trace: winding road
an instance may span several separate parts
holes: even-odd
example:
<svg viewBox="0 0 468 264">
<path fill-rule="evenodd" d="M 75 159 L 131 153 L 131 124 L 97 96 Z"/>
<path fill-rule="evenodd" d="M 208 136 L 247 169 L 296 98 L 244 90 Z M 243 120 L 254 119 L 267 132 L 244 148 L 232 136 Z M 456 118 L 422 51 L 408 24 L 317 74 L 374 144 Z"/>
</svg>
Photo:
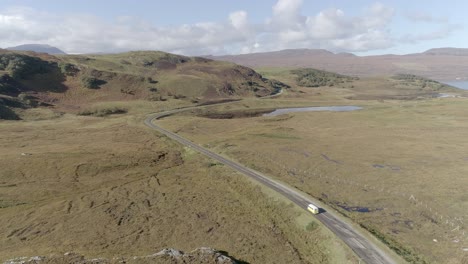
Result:
<svg viewBox="0 0 468 264">
<path fill-rule="evenodd" d="M 294 203 L 306 210 L 308 204 L 312 203 L 318 205 L 319 203 L 295 190 L 266 176 L 259 172 L 255 171 L 229 159 L 213 152 L 205 148 L 155 124 L 153 121 L 180 112 L 194 108 L 186 108 L 184 109 L 179 109 L 158 113 L 150 115 L 145 119 L 144 123 L 151 128 L 184 145 L 193 149 L 241 173 L 254 179 L 264 185 L 281 194 Z M 369 264 L 384 264 L 397 263 L 393 259 L 380 249 L 371 241 L 361 234 L 353 227 L 340 219 L 330 212 L 322 212 L 314 216 L 320 221 L 345 243 L 365 262 Z"/>
</svg>

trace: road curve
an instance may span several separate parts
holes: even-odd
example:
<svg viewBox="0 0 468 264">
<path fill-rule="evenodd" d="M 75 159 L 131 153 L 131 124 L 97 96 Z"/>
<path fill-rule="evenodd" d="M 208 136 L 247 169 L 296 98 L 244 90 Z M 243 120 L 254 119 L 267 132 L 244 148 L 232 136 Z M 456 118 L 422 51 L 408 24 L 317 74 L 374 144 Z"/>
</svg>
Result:
<svg viewBox="0 0 468 264">
<path fill-rule="evenodd" d="M 318 204 L 312 199 L 307 197 L 295 190 L 266 176 L 207 149 L 157 125 L 152 121 L 180 112 L 185 111 L 192 108 L 186 108 L 184 109 L 179 109 L 158 113 L 150 115 L 145 119 L 144 123 L 151 128 L 184 145 L 226 165 L 239 172 L 254 179 L 264 185 L 281 194 L 294 203 L 306 210 L 308 203 Z M 347 244 L 363 261 L 369 264 L 392 264 L 396 262 L 350 225 L 344 222 L 329 212 L 323 212 L 314 216 Z"/>
</svg>

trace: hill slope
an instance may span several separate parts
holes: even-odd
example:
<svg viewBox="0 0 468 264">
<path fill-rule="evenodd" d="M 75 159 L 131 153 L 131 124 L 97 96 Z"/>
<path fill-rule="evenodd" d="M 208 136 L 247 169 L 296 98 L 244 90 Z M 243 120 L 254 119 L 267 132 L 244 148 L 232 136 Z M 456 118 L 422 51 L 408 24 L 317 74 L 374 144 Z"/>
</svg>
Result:
<svg viewBox="0 0 468 264">
<path fill-rule="evenodd" d="M 233 99 L 245 97 L 259 97 L 272 94 L 287 86 L 282 83 L 266 79 L 252 69 L 230 63 L 214 61 L 208 59 L 187 57 L 160 52 L 146 51 L 107 55 L 73 55 L 57 57 L 43 53 L 25 52 L 15 52 L 3 50 L 0 53 L 0 98 L 0 118 L 15 119 L 19 118 L 10 111 L 15 106 L 7 105 L 6 101 L 15 101 L 17 108 L 25 108 L 41 105 L 55 106 L 58 110 L 77 112 L 81 109 L 98 102 L 141 100 L 157 101 L 178 100 L 184 100 L 191 103 L 202 103 L 207 101 L 225 99 Z"/>
</svg>

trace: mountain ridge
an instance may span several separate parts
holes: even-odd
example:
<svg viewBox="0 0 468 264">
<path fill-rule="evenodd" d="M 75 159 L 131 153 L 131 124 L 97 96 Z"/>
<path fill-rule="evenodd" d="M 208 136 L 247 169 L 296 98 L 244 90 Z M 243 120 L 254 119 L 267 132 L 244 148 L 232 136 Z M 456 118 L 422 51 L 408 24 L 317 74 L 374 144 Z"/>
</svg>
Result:
<svg viewBox="0 0 468 264">
<path fill-rule="evenodd" d="M 18 51 L 31 51 L 39 53 L 47 53 L 53 55 L 65 55 L 66 53 L 58 48 L 47 44 L 24 44 L 20 45 L 6 48 L 7 50 Z"/>
<path fill-rule="evenodd" d="M 423 54 L 434 55 L 441 55 L 460 56 L 468 56 L 468 48 L 457 48 L 449 47 L 446 47 L 442 48 L 435 48 L 424 51 Z"/>
</svg>

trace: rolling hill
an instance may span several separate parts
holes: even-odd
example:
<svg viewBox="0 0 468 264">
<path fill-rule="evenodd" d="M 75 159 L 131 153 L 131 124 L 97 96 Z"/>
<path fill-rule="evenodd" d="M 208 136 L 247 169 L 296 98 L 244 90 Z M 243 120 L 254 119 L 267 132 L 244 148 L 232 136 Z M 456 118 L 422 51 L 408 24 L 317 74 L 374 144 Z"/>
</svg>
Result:
<svg viewBox="0 0 468 264">
<path fill-rule="evenodd" d="M 16 52 L 5 50 L 0 50 L 0 118 L 7 119 L 19 119 L 15 109 L 23 109 L 40 105 L 47 106 L 52 106 L 61 111 L 68 112 L 78 112 L 92 104 L 100 102 L 144 100 L 154 101 L 182 100 L 191 103 L 204 103 L 214 100 L 232 100 L 244 97 L 259 97 L 272 94 L 287 86 L 279 82 L 266 79 L 252 69 L 227 62 L 214 61 L 209 59 L 183 56 L 154 51 L 143 51 L 106 55 L 70 55 L 58 57 L 44 53 L 26 52 Z"/>
</svg>

